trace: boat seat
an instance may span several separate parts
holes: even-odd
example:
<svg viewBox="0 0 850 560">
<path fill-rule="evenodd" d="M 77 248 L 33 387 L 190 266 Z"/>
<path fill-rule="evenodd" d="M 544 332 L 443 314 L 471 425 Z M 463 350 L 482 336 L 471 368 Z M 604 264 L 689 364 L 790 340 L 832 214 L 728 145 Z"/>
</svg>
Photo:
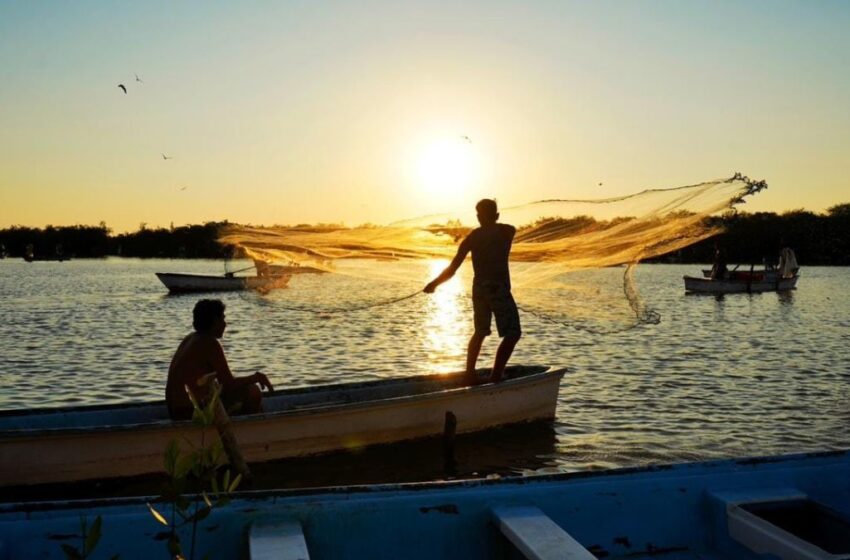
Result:
<svg viewBox="0 0 850 560">
<path fill-rule="evenodd" d="M 249 559 L 254 560 L 309 560 L 309 554 L 302 528 L 300 522 L 293 520 L 286 521 L 262 521 L 256 522 L 251 525 L 249 536 Z"/>
<path fill-rule="evenodd" d="M 503 535 L 529 560 L 597 560 L 592 554 L 536 506 L 496 506 L 491 510 L 495 523 Z"/>
<path fill-rule="evenodd" d="M 850 560 L 850 521 L 839 513 L 811 499 L 803 493 L 792 491 L 763 491 L 741 496 L 719 493 L 714 495 L 725 507 L 727 529 L 732 539 L 758 555 L 769 555 L 780 560 Z"/>
</svg>

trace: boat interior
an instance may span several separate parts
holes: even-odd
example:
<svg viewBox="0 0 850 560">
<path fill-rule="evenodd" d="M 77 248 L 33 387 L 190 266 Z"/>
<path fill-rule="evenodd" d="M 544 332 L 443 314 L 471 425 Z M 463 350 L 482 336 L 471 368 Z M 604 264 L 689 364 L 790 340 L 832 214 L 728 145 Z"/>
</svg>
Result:
<svg viewBox="0 0 850 560">
<path fill-rule="evenodd" d="M 422 375 L 329 385 L 300 387 L 275 391 L 264 395 L 263 404 L 265 411 L 262 415 L 234 417 L 234 421 L 250 420 L 258 416 L 291 411 L 335 406 L 414 396 L 460 388 L 469 384 L 459 371 L 451 374 Z M 134 403 L 0 412 L 0 433 L 34 430 L 96 428 L 170 422 L 165 404 L 161 401 L 153 403 Z M 549 366 L 517 366 L 508 366 L 505 376 L 507 380 L 523 378 L 549 371 Z M 480 369 L 478 373 L 480 379 L 485 382 L 490 370 Z"/>
<path fill-rule="evenodd" d="M 342 558 L 458 558 L 471 559 L 504 558 L 593 560 L 598 558 L 640 560 L 850 560 L 850 490 L 846 476 L 850 455 L 846 452 L 826 452 L 783 457 L 754 458 L 505 479 L 256 492 L 237 495 L 229 507 L 211 515 L 201 552 L 218 552 L 220 557 L 305 559 Z M 104 515 L 102 553 L 125 552 L 127 542 L 134 542 L 133 558 L 151 557 L 163 544 L 150 538 L 152 522 L 143 498 L 134 500 L 21 504 L 0 507 L 0 545 L 7 544 L 10 559 L 23 550 L 35 557 L 62 557 L 54 535 L 73 533 L 83 513 Z"/>
</svg>

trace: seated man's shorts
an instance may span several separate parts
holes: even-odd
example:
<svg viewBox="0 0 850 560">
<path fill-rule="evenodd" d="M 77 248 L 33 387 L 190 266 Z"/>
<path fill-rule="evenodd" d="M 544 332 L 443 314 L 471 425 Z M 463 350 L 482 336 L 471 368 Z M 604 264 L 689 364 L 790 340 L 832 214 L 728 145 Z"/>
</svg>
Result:
<svg viewBox="0 0 850 560">
<path fill-rule="evenodd" d="M 501 338 L 510 335 L 521 335 L 521 328 L 518 310 L 509 287 L 504 284 L 473 284 L 472 296 L 473 304 L 475 333 L 482 336 L 491 335 L 491 316 L 495 315 L 498 333 Z"/>
</svg>

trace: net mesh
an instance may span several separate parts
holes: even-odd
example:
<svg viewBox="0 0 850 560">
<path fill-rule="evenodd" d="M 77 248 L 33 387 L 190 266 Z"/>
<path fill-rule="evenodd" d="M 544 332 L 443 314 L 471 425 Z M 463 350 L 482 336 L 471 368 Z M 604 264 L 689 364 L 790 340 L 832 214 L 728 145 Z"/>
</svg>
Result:
<svg viewBox="0 0 850 560">
<path fill-rule="evenodd" d="M 645 190 L 633 195 L 595 200 L 551 199 L 500 209 L 500 221 L 518 227 L 511 253 L 511 274 L 515 293 L 535 292 L 525 309 L 546 318 L 600 332 L 659 320 L 659 316 L 643 304 L 633 277 L 634 266 L 642 260 L 675 251 L 719 233 L 718 227 L 710 225 L 705 218 L 732 210 L 748 196 L 767 187 L 765 181 L 754 181 L 738 173 L 731 177 L 675 188 Z M 413 267 L 421 277 L 411 278 L 411 269 L 400 264 L 430 259 L 447 260 L 455 255 L 459 241 L 477 224 L 474 208 L 460 212 L 426 216 L 378 226 L 256 227 L 232 225 L 222 232 L 220 242 L 242 248 L 250 257 L 262 262 L 285 263 L 385 282 L 405 283 L 407 288 L 429 280 L 430 268 Z M 626 268 L 616 285 L 609 279 L 576 272 L 597 270 L 625 264 Z M 358 310 L 371 303 L 368 293 L 347 303 Z M 384 298 L 375 304 L 403 298 L 401 292 L 398 298 Z M 599 319 L 602 309 L 610 316 L 603 321 Z"/>
</svg>

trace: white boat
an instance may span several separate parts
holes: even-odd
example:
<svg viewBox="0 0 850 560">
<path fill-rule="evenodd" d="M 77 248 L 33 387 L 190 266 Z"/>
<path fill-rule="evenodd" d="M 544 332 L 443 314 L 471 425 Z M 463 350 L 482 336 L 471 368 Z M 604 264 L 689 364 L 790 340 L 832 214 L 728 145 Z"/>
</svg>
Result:
<svg viewBox="0 0 850 560">
<path fill-rule="evenodd" d="M 456 418 L 456 433 L 469 433 L 502 425 L 554 418 L 560 380 L 567 370 L 538 366 L 514 366 L 507 368 L 505 381 L 469 386 L 462 374 L 428 375 L 283 390 L 270 393 L 263 399 L 264 413 L 232 417 L 232 428 L 246 462 L 259 462 L 290 457 L 298 457 L 440 435 L 444 430 L 448 411 Z M 171 440 L 200 442 L 201 430 L 189 421 L 171 422 L 164 402 L 0 412 L 0 486 L 18 486 L 131 476 L 162 472 L 164 451 Z"/>
<path fill-rule="evenodd" d="M 770 291 L 785 291 L 795 289 L 799 277 L 798 273 L 790 277 L 781 277 L 774 271 L 761 271 L 739 272 L 729 272 L 726 277 L 722 279 L 700 278 L 684 275 L 685 288 L 686 292 L 695 293 L 721 294 L 730 293 L 756 293 Z"/>
<path fill-rule="evenodd" d="M 156 273 L 157 278 L 173 293 L 205 292 L 216 291 L 233 291 L 253 289 L 271 289 L 284 287 L 288 283 L 289 275 L 251 276 L 245 276 L 225 275 L 221 276 L 174 273 Z"/>
</svg>

